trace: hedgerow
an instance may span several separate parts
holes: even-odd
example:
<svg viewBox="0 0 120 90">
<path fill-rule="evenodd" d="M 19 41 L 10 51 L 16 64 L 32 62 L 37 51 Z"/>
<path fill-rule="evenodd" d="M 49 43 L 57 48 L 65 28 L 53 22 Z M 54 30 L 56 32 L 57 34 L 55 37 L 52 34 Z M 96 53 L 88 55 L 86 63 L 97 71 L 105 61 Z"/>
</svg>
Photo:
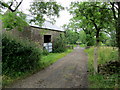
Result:
<svg viewBox="0 0 120 90">
<path fill-rule="evenodd" d="M 41 58 L 41 51 L 40 47 L 39 49 L 37 45 L 27 40 L 19 39 L 16 37 L 11 36 L 11 34 L 5 33 L 3 33 L 2 38 L 2 72 L 5 76 L 6 75 L 10 76 L 16 74 L 20 73 L 19 74 L 24 72 L 32 70 L 38 67 L 39 63 L 38 62 Z"/>
</svg>

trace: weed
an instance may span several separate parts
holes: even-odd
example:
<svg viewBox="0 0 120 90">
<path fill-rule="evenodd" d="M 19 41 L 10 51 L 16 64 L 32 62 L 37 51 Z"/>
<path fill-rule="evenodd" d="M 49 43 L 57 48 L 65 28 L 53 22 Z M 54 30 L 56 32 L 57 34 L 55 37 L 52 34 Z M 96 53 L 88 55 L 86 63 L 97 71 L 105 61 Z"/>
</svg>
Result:
<svg viewBox="0 0 120 90">
<path fill-rule="evenodd" d="M 116 85 L 117 83 L 118 78 L 118 74 L 113 74 L 111 75 L 107 74 L 103 75 L 99 73 L 95 75 L 93 73 L 94 69 L 93 67 L 94 53 L 94 47 L 92 47 L 90 48 L 85 50 L 86 53 L 87 51 L 88 55 L 88 69 L 89 73 L 88 77 L 89 81 L 89 87 L 92 88 L 120 88 L 120 85 Z M 117 60 L 118 55 L 117 53 L 117 49 L 113 49 L 112 47 L 99 47 L 98 54 L 98 63 L 99 65 L 103 65 L 111 61 L 113 61 Z"/>
</svg>

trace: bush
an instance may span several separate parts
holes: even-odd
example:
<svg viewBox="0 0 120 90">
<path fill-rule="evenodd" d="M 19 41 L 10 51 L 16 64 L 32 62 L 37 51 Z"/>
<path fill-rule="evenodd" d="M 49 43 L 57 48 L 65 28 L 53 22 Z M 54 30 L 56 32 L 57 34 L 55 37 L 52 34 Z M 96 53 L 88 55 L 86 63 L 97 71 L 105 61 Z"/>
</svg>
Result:
<svg viewBox="0 0 120 90">
<path fill-rule="evenodd" d="M 48 55 L 50 53 L 45 49 L 44 48 L 42 54 L 44 55 Z"/>
<path fill-rule="evenodd" d="M 66 42 L 65 38 L 63 34 L 62 34 L 57 38 L 56 39 L 53 44 L 53 52 L 55 53 L 59 52 L 57 53 L 64 52 L 66 49 Z"/>
<path fill-rule="evenodd" d="M 20 73 L 32 70 L 38 66 L 38 62 L 41 58 L 41 49 L 39 48 L 38 47 L 36 44 L 32 43 L 27 40 L 17 39 L 19 38 L 13 37 L 9 34 L 8 33 L 4 33 L 2 39 L 2 73 L 5 75 L 14 75 L 16 73 Z"/>
</svg>

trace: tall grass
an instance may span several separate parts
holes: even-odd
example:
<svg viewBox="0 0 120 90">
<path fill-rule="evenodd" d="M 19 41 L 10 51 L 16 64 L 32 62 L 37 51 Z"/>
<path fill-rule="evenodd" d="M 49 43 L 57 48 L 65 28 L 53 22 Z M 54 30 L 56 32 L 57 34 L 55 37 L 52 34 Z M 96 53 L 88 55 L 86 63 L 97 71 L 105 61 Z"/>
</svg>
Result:
<svg viewBox="0 0 120 90">
<path fill-rule="evenodd" d="M 117 76 L 117 74 L 109 75 L 104 75 L 97 73 L 99 74 L 94 75 L 93 73 L 94 69 L 93 66 L 94 62 L 93 64 L 94 56 L 94 47 L 92 47 L 90 48 L 85 50 L 86 53 L 87 51 L 88 55 L 88 66 L 89 76 L 88 74 L 89 86 L 91 88 L 112 88 L 119 87 L 120 89 L 120 87 L 118 84 L 116 87 L 116 82 L 118 74 Z M 118 53 L 116 48 L 113 49 L 113 47 L 99 47 L 98 54 L 98 64 L 105 64 L 110 61 L 117 60 L 118 56 L 117 56 L 118 54 L 116 53 Z"/>
<path fill-rule="evenodd" d="M 118 53 L 116 48 L 110 47 L 99 47 L 98 52 L 98 64 L 105 64 L 105 63 L 110 61 L 117 60 L 118 55 L 117 57 L 118 54 L 116 53 Z M 92 47 L 90 48 L 85 50 L 86 53 L 87 51 L 88 55 L 88 60 L 89 58 L 88 63 L 89 70 L 92 70 L 93 72 L 93 67 L 94 53 L 94 47 Z"/>
</svg>

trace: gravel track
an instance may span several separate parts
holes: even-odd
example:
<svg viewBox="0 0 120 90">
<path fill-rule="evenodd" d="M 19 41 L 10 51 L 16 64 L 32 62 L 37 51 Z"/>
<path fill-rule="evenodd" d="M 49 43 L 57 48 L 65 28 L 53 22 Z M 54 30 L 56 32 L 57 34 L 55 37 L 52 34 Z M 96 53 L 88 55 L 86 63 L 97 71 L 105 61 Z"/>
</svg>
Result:
<svg viewBox="0 0 120 90">
<path fill-rule="evenodd" d="M 8 87 L 11 88 L 86 88 L 88 87 L 87 74 L 87 57 L 86 53 L 83 52 L 84 48 L 82 48 L 78 46 L 75 48 L 74 48 L 73 52 L 72 52 L 66 56 L 60 59 L 55 63 L 45 69 L 22 80 L 17 81 L 17 82 L 10 86 Z"/>
</svg>

